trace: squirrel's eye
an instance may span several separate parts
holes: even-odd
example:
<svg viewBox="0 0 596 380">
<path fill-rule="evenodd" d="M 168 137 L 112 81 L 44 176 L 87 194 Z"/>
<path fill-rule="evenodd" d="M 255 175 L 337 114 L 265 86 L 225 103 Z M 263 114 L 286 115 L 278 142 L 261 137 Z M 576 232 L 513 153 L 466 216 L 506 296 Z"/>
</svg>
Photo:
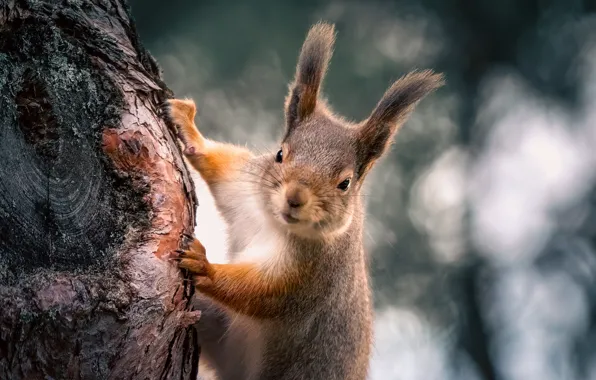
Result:
<svg viewBox="0 0 596 380">
<path fill-rule="evenodd" d="M 343 181 L 337 186 L 339 190 L 346 191 L 349 189 L 350 183 L 350 178 L 348 178 Z"/>
<path fill-rule="evenodd" d="M 275 159 L 275 160 L 277 163 L 281 163 L 283 160 L 283 153 L 281 149 L 277 152 Z"/>
</svg>

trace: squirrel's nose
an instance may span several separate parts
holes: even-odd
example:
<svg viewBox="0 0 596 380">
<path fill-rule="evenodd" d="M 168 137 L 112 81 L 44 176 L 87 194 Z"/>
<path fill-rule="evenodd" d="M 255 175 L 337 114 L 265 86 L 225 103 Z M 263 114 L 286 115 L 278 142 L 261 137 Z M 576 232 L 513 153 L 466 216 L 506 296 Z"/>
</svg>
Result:
<svg viewBox="0 0 596 380">
<path fill-rule="evenodd" d="M 286 192 L 286 198 L 288 206 L 295 209 L 301 207 L 306 204 L 308 197 L 307 191 L 297 186 L 290 186 Z"/>
<path fill-rule="evenodd" d="M 288 198 L 287 201 L 288 205 L 292 208 L 298 208 L 303 205 L 303 202 L 295 198 Z"/>
</svg>

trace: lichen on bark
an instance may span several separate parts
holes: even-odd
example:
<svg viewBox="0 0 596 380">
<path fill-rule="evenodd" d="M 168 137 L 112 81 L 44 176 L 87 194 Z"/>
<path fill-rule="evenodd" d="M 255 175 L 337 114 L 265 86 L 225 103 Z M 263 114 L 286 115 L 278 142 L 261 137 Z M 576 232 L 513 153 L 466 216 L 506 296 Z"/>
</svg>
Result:
<svg viewBox="0 0 596 380">
<path fill-rule="evenodd" d="M 126 231 L 131 228 L 142 229 L 148 225 L 148 208 L 138 187 L 133 186 L 131 179 L 119 175 L 101 152 L 102 131 L 105 126 L 118 126 L 124 101 L 121 91 L 91 63 L 91 59 L 81 47 L 74 44 L 56 27 L 42 18 L 32 17 L 9 26 L 0 36 L 0 50 L 3 54 L 0 72 L 1 92 L 0 123 L 4 126 L 0 149 L 0 160 L 4 163 L 0 171 L 0 181 L 5 185 L 0 201 L 18 203 L 18 207 L 1 207 L 5 213 L 0 228 L 2 250 L 0 284 L 17 284 L 18 276 L 25 277 L 37 270 L 105 270 L 121 244 Z"/>
</svg>

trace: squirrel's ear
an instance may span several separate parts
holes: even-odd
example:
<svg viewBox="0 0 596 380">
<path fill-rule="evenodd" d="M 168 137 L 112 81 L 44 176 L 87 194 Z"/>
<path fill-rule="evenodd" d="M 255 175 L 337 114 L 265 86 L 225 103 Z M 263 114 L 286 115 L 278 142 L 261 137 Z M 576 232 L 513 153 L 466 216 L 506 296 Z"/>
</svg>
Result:
<svg viewBox="0 0 596 380">
<path fill-rule="evenodd" d="M 320 22 L 310 28 L 301 50 L 298 62 L 294 81 L 290 86 L 290 90 L 285 103 L 286 122 L 288 130 L 291 129 L 314 112 L 317 102 L 319 91 L 331 57 L 335 38 L 335 34 L 334 25 Z"/>
<path fill-rule="evenodd" d="M 391 144 L 398 129 L 407 119 L 417 103 L 430 93 L 444 84 L 443 74 L 435 74 L 432 70 L 414 71 L 397 80 L 385 93 L 368 119 L 364 121 L 358 132 L 358 138 L 360 162 L 358 176 L 363 177 L 375 161 L 383 155 Z"/>
</svg>

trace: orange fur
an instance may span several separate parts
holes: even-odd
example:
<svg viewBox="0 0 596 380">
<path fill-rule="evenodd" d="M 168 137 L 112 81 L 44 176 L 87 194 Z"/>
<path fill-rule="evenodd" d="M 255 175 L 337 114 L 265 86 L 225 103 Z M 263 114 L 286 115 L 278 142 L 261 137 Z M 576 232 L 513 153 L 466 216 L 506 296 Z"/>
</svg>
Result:
<svg viewBox="0 0 596 380">
<path fill-rule="evenodd" d="M 290 272 L 277 275 L 266 274 L 256 264 L 212 264 L 209 276 L 213 283 L 198 289 L 237 312 L 259 318 L 273 318 L 282 313 L 285 305 L 285 296 L 291 293 L 293 288 L 299 286 L 299 276 L 295 273 Z"/>
<path fill-rule="evenodd" d="M 180 136 L 187 148 L 192 146 L 199 150 L 199 151 L 203 149 L 205 144 L 205 139 L 196 127 L 194 121 L 196 114 L 196 107 L 194 101 L 190 99 L 171 99 L 168 100 L 169 110 L 169 114 L 171 121 L 179 127 Z"/>
<path fill-rule="evenodd" d="M 228 144 L 216 143 L 207 147 L 200 153 L 196 155 L 191 155 L 187 156 L 188 161 L 193 165 L 200 174 L 203 179 L 209 184 L 222 181 L 231 180 L 236 177 L 239 171 L 245 164 L 251 156 L 249 152 L 239 147 Z"/>
<path fill-rule="evenodd" d="M 198 240 L 194 239 L 187 250 L 179 251 L 175 258 L 179 261 L 179 267 L 187 270 L 195 275 L 195 285 L 200 291 L 237 312 L 259 318 L 273 318 L 282 313 L 285 305 L 285 296 L 293 292 L 308 274 L 308 267 L 299 270 L 293 269 L 274 275 L 264 272 L 262 268 L 255 264 L 249 263 L 225 264 L 211 264 L 207 261 L 204 248 Z"/>
<path fill-rule="evenodd" d="M 196 126 L 194 121 L 196 114 L 196 106 L 193 100 L 189 99 L 171 99 L 167 101 L 169 108 L 169 116 L 173 123 L 178 127 L 179 135 L 185 146 L 186 157 L 189 162 L 200 174 L 205 181 L 209 184 L 222 181 L 231 180 L 238 174 L 238 172 L 252 156 L 249 150 L 230 144 L 220 143 L 205 139 Z"/>
</svg>

